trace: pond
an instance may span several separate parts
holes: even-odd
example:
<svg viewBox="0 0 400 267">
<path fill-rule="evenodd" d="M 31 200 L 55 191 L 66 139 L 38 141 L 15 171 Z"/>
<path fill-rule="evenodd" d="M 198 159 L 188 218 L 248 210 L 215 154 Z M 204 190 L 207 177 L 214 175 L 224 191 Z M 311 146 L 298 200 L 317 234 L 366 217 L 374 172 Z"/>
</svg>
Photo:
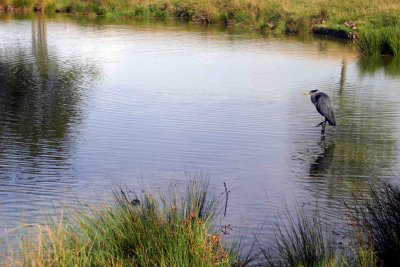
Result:
<svg viewBox="0 0 400 267">
<path fill-rule="evenodd" d="M 246 224 L 255 229 L 264 223 L 263 232 L 270 233 L 275 214 L 295 207 L 299 203 L 316 203 L 331 222 L 337 219 L 343 207 L 342 202 L 356 192 L 364 190 L 367 184 L 394 177 L 399 169 L 400 113 L 400 60 L 393 58 L 360 58 L 353 44 L 324 37 L 308 36 L 304 37 L 264 35 L 259 33 L 174 21 L 153 21 L 57 16 L 52 17 L 0 15 L 0 240 L 8 240 L 15 235 L 15 229 L 22 224 L 40 223 L 63 208 L 79 207 L 82 203 L 95 206 L 113 187 L 126 186 L 135 190 L 164 188 L 170 183 L 183 183 L 193 176 L 208 177 L 218 193 L 223 191 L 224 181 L 231 190 L 226 221 L 235 226 Z M 328 127 L 325 140 L 321 141 L 319 129 L 314 126 L 323 120 L 304 92 L 317 88 L 329 94 L 336 110 L 337 127 Z"/>
</svg>

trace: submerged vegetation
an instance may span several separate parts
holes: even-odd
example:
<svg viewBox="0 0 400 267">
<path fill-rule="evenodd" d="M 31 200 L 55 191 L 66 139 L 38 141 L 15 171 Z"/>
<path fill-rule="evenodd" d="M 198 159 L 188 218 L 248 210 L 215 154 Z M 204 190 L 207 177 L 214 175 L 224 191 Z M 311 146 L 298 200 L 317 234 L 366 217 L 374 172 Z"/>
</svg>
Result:
<svg viewBox="0 0 400 267">
<path fill-rule="evenodd" d="M 199 181 L 191 180 L 183 194 L 176 186 L 171 186 L 166 194 L 156 194 L 145 193 L 138 199 L 136 195 L 132 198 L 128 190 L 116 190 L 112 201 L 98 209 L 84 209 L 65 217 L 61 216 L 56 223 L 37 226 L 36 239 L 31 235 L 22 240 L 19 252 L 11 251 L 8 257 L 4 258 L 2 264 L 6 266 L 248 266 L 252 265 L 271 266 L 369 266 L 396 266 L 400 261 L 400 187 L 395 184 L 383 183 L 377 188 L 371 188 L 370 193 L 367 197 L 355 196 L 353 205 L 345 205 L 349 212 L 349 229 L 353 229 L 347 238 L 348 242 L 340 245 L 318 217 L 318 212 L 308 215 L 303 209 L 298 209 L 295 216 L 287 212 L 286 218 L 276 220 L 275 231 L 275 239 L 263 241 L 259 234 L 254 234 L 254 241 L 249 244 L 245 229 L 236 241 L 228 244 L 224 237 L 228 231 L 233 231 L 230 227 L 216 231 L 215 219 L 222 214 L 228 197 L 226 193 L 218 196 L 209 187 L 207 181 Z"/>
<path fill-rule="evenodd" d="M 192 21 L 204 23 L 220 23 L 228 26 L 232 25 L 267 31 L 297 33 L 304 33 L 311 32 L 352 39 L 359 39 L 358 44 L 362 53 L 369 54 L 381 53 L 388 54 L 399 54 L 400 48 L 399 40 L 400 12 L 400 2 L 396 0 L 388 0 L 384 1 L 378 0 L 350 0 L 346 1 L 334 0 L 330 1 L 324 0 L 309 0 L 305 1 L 283 0 L 202 0 L 198 1 L 186 0 L 130 0 L 126 1 L 116 0 L 0 0 L 0 8 L 7 11 L 30 9 L 51 13 L 56 12 L 79 13 L 87 15 L 140 17 L 156 17 L 160 18 L 177 17 Z"/>
</svg>

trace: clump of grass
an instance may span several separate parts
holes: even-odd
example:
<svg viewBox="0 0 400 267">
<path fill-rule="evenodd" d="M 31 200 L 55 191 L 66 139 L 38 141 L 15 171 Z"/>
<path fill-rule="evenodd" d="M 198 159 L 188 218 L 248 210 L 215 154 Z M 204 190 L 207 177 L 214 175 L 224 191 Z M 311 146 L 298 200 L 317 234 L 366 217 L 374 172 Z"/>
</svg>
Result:
<svg viewBox="0 0 400 267">
<path fill-rule="evenodd" d="M 377 30 L 364 30 L 361 34 L 357 42 L 359 48 L 362 53 L 366 55 L 376 55 L 381 54 L 400 55 L 400 30 L 396 27 L 391 27 Z"/>
<path fill-rule="evenodd" d="M 381 186 L 371 188 L 369 194 L 368 198 L 356 200 L 356 206 L 353 215 L 357 227 L 363 232 L 365 240 L 369 240 L 369 246 L 374 248 L 376 255 L 385 266 L 396 266 L 400 261 L 400 188 L 399 181 L 393 184 L 384 181 Z"/>
<path fill-rule="evenodd" d="M 354 253 L 353 257 L 355 258 L 355 264 L 352 264 L 359 267 L 368 267 L 379 266 L 379 260 L 376 254 L 376 252 L 373 246 L 364 246 L 362 242 L 361 245 L 359 243 L 357 250 L 353 251 Z"/>
<path fill-rule="evenodd" d="M 261 253 L 260 253 L 265 265 L 272 266 L 291 266 L 295 267 L 300 266 L 334 266 L 329 263 L 336 262 L 334 249 L 329 245 L 323 233 L 322 224 L 316 215 L 309 217 L 302 210 L 297 210 L 295 218 L 287 211 L 287 222 L 281 221 L 276 223 L 274 240 L 273 240 L 272 244 L 258 242 Z"/>
<path fill-rule="evenodd" d="M 275 226 L 274 237 L 269 242 L 262 242 L 258 236 L 255 237 L 258 245 L 258 261 L 261 266 L 290 266 L 294 267 L 305 266 L 322 266 L 326 267 L 347 266 L 369 267 L 376 266 L 379 261 L 374 247 L 365 244 L 363 237 L 359 233 L 360 229 L 356 227 L 356 232 L 347 237 L 350 243 L 346 245 L 342 243 L 341 246 L 334 238 L 333 232 L 324 227 L 324 223 L 320 219 L 320 215 L 316 212 L 310 216 L 301 208 L 297 208 L 295 217 L 287 211 L 285 219 L 278 219 Z"/>
<path fill-rule="evenodd" d="M 363 54 L 370 55 L 375 55 L 379 54 L 383 51 L 384 45 L 384 36 L 382 31 L 377 31 L 371 30 L 373 31 L 364 31 L 360 36 L 357 42 L 358 47 Z"/>
<path fill-rule="evenodd" d="M 159 198 L 153 194 L 145 193 L 141 199 L 129 199 L 127 191 L 121 190 L 115 191 L 113 204 L 103 206 L 100 210 L 92 209 L 77 213 L 69 220 L 61 218 L 56 225 L 38 226 L 38 232 L 37 239 L 23 242 L 23 246 L 19 256 L 14 256 L 8 263 L 13 266 L 217 266 L 230 266 L 230 260 L 221 243 L 221 234 L 213 233 L 211 223 L 220 210 L 219 201 L 208 187 L 208 182 L 191 181 L 183 194 L 173 186 L 167 194 L 160 194 Z"/>
<path fill-rule="evenodd" d="M 394 27 L 396 28 L 391 28 L 386 31 L 384 35 L 388 46 L 392 54 L 396 55 L 396 56 L 400 55 L 400 31 L 398 27 Z"/>
</svg>

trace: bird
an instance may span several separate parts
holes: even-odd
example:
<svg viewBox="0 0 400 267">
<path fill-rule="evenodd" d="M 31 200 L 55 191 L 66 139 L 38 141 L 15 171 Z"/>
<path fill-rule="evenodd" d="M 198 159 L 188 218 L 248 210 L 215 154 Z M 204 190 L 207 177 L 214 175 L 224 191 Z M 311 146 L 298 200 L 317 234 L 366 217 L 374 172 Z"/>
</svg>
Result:
<svg viewBox="0 0 400 267">
<path fill-rule="evenodd" d="M 317 125 L 316 127 L 320 126 L 324 129 L 320 132 L 324 133 L 324 131 L 326 124 L 327 123 L 332 126 L 336 126 L 335 113 L 333 106 L 328 95 L 325 93 L 318 90 L 312 90 L 308 93 L 311 97 L 311 101 L 315 106 L 317 110 L 321 115 L 325 117 L 325 120 Z"/>
</svg>

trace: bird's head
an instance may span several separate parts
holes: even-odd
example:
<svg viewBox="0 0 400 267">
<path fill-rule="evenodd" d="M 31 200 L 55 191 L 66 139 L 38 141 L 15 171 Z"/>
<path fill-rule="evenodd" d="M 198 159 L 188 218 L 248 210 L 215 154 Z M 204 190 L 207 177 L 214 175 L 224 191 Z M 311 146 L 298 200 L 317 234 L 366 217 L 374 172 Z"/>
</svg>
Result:
<svg viewBox="0 0 400 267">
<path fill-rule="evenodd" d="M 304 94 L 306 95 L 310 95 L 311 96 L 316 94 L 320 91 L 318 90 L 312 90 L 307 93 Z"/>
</svg>

